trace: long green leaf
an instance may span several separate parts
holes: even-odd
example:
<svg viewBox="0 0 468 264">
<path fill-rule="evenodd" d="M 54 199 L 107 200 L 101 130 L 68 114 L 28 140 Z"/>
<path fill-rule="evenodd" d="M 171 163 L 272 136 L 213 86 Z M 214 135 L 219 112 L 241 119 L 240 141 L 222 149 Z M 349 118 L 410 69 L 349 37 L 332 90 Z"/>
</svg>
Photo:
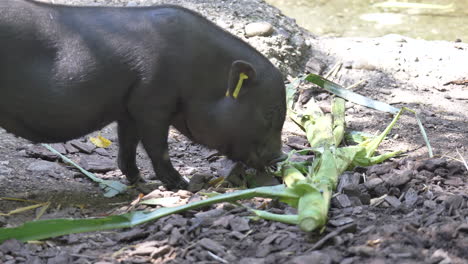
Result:
<svg viewBox="0 0 468 264">
<path fill-rule="evenodd" d="M 365 97 L 359 94 L 353 92 L 349 90 L 347 90 L 341 86 L 318 75 L 314 74 L 310 74 L 304 79 L 313 83 L 326 90 L 332 93 L 349 101 L 378 110 L 385 112 L 390 112 L 388 113 L 396 114 L 400 109 L 394 107 L 388 104 Z"/>
<path fill-rule="evenodd" d="M 32 221 L 15 228 L 0 228 L 0 243 L 9 239 L 17 239 L 21 241 L 38 240 L 69 234 L 130 227 L 150 221 L 153 221 L 168 215 L 182 212 L 187 210 L 191 210 L 217 203 L 233 201 L 244 199 L 249 199 L 254 197 L 279 198 L 290 202 L 296 200 L 296 204 L 299 197 L 293 190 L 287 188 L 283 185 L 262 187 L 218 195 L 207 199 L 176 207 L 166 208 L 161 208 L 150 212 L 138 211 L 121 215 L 112 216 L 101 218 L 77 219 L 59 219 Z"/>
<path fill-rule="evenodd" d="M 47 144 L 41 144 L 45 147 L 52 152 L 57 155 L 65 162 L 75 167 L 92 180 L 98 183 L 99 183 L 99 185 L 105 192 L 104 196 L 107 197 L 113 197 L 120 193 L 122 193 L 126 191 L 128 187 L 125 185 L 117 181 L 113 181 L 105 180 L 99 178 L 92 173 L 89 172 L 59 152 L 49 145 Z"/>
</svg>

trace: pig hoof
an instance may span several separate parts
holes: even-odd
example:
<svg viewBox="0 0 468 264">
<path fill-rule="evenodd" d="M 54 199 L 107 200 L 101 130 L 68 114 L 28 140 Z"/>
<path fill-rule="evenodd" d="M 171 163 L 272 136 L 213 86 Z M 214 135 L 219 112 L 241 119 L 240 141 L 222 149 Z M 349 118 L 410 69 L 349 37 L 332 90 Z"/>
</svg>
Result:
<svg viewBox="0 0 468 264">
<path fill-rule="evenodd" d="M 164 186 L 169 190 L 175 190 L 180 189 L 187 190 L 188 186 L 188 183 L 183 180 L 184 181 L 177 182 L 165 183 Z"/>
<path fill-rule="evenodd" d="M 136 190 L 144 194 L 148 194 L 156 189 L 161 185 L 155 182 L 146 182 L 140 181 L 141 182 L 137 182 L 135 185 Z"/>
</svg>

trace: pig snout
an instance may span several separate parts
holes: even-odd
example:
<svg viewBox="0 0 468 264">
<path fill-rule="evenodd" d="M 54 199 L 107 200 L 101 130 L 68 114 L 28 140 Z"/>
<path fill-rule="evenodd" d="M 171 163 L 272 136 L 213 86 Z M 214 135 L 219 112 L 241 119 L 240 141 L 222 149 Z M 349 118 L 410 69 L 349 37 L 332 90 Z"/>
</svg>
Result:
<svg viewBox="0 0 468 264">
<path fill-rule="evenodd" d="M 284 161 L 287 157 L 287 155 L 280 150 L 274 151 L 268 150 L 264 150 L 262 151 L 254 152 L 250 154 L 249 158 L 246 163 L 250 166 L 257 169 L 262 169 L 266 167 L 266 166 L 270 166 L 274 165 L 279 162 Z"/>
</svg>

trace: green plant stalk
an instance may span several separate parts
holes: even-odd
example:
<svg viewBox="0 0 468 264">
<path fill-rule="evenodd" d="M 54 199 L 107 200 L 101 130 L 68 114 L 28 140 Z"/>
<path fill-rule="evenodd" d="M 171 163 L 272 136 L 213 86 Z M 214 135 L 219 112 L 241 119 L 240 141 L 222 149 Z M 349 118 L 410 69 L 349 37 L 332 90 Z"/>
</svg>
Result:
<svg viewBox="0 0 468 264">
<path fill-rule="evenodd" d="M 297 182 L 302 181 L 306 179 L 304 175 L 295 167 L 290 164 L 286 164 L 286 165 L 282 167 L 282 170 L 283 180 L 287 187 L 288 186 L 292 186 Z"/>
<path fill-rule="evenodd" d="M 414 110 L 404 107 L 402 109 L 409 112 L 413 113 L 416 119 L 422 135 L 427 147 L 429 153 L 429 157 L 432 158 L 433 156 L 433 151 L 426 133 L 423 125 L 418 115 Z"/>
<path fill-rule="evenodd" d="M 258 217 L 267 220 L 281 222 L 287 224 L 297 225 L 299 223 L 298 216 L 299 215 L 283 215 L 271 213 L 266 211 L 253 209 L 248 209 L 252 212 Z"/>
<path fill-rule="evenodd" d="M 345 101 L 344 99 L 335 97 L 332 102 L 332 107 L 333 127 L 332 131 L 333 129 L 334 146 L 337 147 L 341 144 L 342 141 L 345 133 Z"/>
<path fill-rule="evenodd" d="M 307 176 L 307 181 L 311 181 L 314 191 L 310 191 L 300 198 L 299 199 L 298 211 L 299 217 L 299 227 L 305 231 L 311 231 L 322 226 L 326 225 L 328 212 L 330 206 L 330 202 L 333 191 L 336 187 L 340 173 L 337 170 L 335 155 L 330 149 L 324 149 L 324 151 L 319 158 L 320 160 L 317 171 Z"/>
</svg>

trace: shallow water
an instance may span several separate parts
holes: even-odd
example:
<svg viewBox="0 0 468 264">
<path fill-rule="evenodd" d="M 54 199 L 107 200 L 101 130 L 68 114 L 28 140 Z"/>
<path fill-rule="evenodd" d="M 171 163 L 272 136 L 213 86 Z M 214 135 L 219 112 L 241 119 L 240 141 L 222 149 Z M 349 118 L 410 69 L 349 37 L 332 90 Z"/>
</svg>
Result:
<svg viewBox="0 0 468 264">
<path fill-rule="evenodd" d="M 285 14 L 296 19 L 297 23 L 315 34 L 322 36 L 339 36 L 350 37 L 359 36 L 376 37 L 394 33 L 416 38 L 431 40 L 446 40 L 453 41 L 457 39 L 468 42 L 468 0 L 410 0 L 405 3 L 416 3 L 420 5 L 398 4 L 395 8 L 395 4 L 388 4 L 393 7 L 387 7 L 377 6 L 391 1 L 365 0 L 265 0 L 269 3 L 279 8 Z M 430 4 L 431 6 L 424 6 L 420 4 Z"/>
</svg>

